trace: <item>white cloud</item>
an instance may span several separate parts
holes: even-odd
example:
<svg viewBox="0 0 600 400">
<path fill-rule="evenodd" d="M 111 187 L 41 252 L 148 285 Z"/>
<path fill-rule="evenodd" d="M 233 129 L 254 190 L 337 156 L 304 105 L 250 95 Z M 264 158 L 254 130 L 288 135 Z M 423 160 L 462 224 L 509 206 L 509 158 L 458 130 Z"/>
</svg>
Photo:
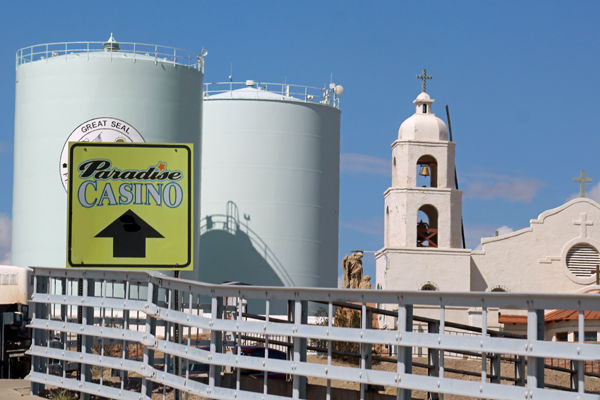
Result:
<svg viewBox="0 0 600 400">
<path fill-rule="evenodd" d="M 498 236 L 500 236 L 514 232 L 514 229 L 511 228 L 505 225 L 496 229 L 497 233 L 498 231 Z"/>
<path fill-rule="evenodd" d="M 499 236 L 514 232 L 514 229 L 505 225 L 494 229 L 492 225 L 465 225 L 465 236 L 467 248 L 471 248 L 474 250 L 482 250 L 481 242 L 481 238 L 490 237 L 495 236 L 495 232 L 497 231 Z"/>
<path fill-rule="evenodd" d="M 344 287 L 344 279 L 343 275 L 339 275 L 337 281 L 337 285 L 338 289 L 340 287 Z"/>
<path fill-rule="evenodd" d="M 544 183 L 536 179 L 503 174 L 485 173 L 479 173 L 477 174 L 466 174 L 465 197 L 472 197 L 486 199 L 498 198 L 522 202 L 531 202 Z"/>
<path fill-rule="evenodd" d="M 340 160 L 340 166 L 341 172 L 348 173 L 357 173 L 370 174 L 384 176 L 391 176 L 391 161 L 383 158 L 363 154 L 351 153 L 341 153 Z"/>
<path fill-rule="evenodd" d="M 11 256 L 10 252 L 11 248 L 11 231 L 12 225 L 10 217 L 6 214 L 0 213 L 0 264 L 5 265 L 10 265 L 11 261 Z"/>
<path fill-rule="evenodd" d="M 469 224 L 464 225 L 466 247 L 471 249 L 475 249 L 480 243 L 481 237 L 487 237 L 493 235 L 494 231 L 493 226 L 489 225 Z"/>
<path fill-rule="evenodd" d="M 600 183 L 596 184 L 598 185 L 592 186 L 590 190 L 586 190 L 585 195 L 588 198 L 600 203 Z M 574 194 L 567 199 L 567 201 L 573 200 L 574 199 L 580 197 L 580 193 L 576 193 L 578 194 Z"/>
<path fill-rule="evenodd" d="M 340 221 L 340 227 L 367 234 L 381 236 L 383 238 L 384 224 L 383 218 L 377 218 L 369 220 L 347 221 Z"/>
</svg>

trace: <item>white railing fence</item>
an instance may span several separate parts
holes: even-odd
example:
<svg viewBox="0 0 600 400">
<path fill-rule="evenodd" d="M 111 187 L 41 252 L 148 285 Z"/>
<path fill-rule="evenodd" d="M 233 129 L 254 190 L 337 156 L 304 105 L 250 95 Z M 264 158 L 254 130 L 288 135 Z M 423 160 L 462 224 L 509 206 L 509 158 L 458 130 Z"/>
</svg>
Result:
<svg viewBox="0 0 600 400">
<path fill-rule="evenodd" d="M 589 391 L 597 376 L 584 370 L 585 363 L 600 360 L 600 346 L 583 342 L 585 328 L 584 311 L 600 311 L 598 295 L 490 293 L 400 292 L 374 290 L 290 288 L 214 285 L 168 277 L 157 272 L 34 268 L 34 292 L 31 299 L 33 343 L 28 353 L 32 356 L 32 367 L 29 377 L 34 395 L 46 385 L 80 392 L 85 399 L 92 395 L 115 399 L 138 400 L 165 397 L 174 390 L 176 400 L 182 395 L 214 399 L 344 398 L 341 387 L 357 390 L 361 399 L 410 399 L 413 392 L 427 392 L 430 398 L 440 398 L 445 394 L 492 399 L 599 399 L 600 395 Z M 553 309 L 579 310 L 579 343 L 544 341 L 544 311 Z M 510 308 L 527 310 L 527 337 L 502 335 L 487 329 L 487 308 Z M 483 326 L 471 336 L 447 333 L 446 307 L 481 307 Z M 544 382 L 544 359 L 568 360 L 570 385 L 564 387 Z M 460 374 L 446 365 L 444 356 L 447 352 L 477 356 L 481 371 Z M 429 320 L 428 332 L 413 332 L 413 310 L 417 306 L 439 307 L 439 321 Z M 353 326 L 334 326 L 335 310 L 341 305 L 355 308 L 360 316 Z M 263 301 L 265 315 L 244 316 L 235 305 L 247 300 Z M 372 329 L 373 314 L 392 315 L 399 322 L 390 330 Z M 326 316 L 317 324 L 308 324 L 308 302 L 324 306 Z M 249 340 L 266 350 L 263 357 L 244 356 L 243 341 Z M 269 311 L 271 302 L 288 303 L 288 316 L 272 316 Z M 427 348 L 428 362 L 422 365 L 413 362 L 412 348 Z M 502 361 L 514 363 L 514 375 L 503 376 Z M 269 357 L 269 349 L 286 348 L 286 357 Z M 340 351 L 340 345 L 355 345 L 356 351 Z M 392 358 L 385 349 L 394 348 Z M 282 353 L 271 349 L 271 356 Z M 236 299 L 233 306 L 225 300 Z M 341 362 L 344 357 L 354 362 Z"/>
</svg>

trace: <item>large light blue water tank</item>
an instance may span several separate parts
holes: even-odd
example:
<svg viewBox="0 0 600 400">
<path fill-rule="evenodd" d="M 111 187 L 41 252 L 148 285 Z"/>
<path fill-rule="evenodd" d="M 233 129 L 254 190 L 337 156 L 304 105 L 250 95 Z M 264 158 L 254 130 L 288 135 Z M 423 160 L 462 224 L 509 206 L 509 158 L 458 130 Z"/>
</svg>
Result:
<svg viewBox="0 0 600 400">
<path fill-rule="evenodd" d="M 68 159 L 64 150 L 69 141 L 107 141 L 173 143 L 194 143 L 194 167 L 197 184 L 194 193 L 196 216 L 194 223 L 195 249 L 199 246 L 200 175 L 203 57 L 188 51 L 158 46 L 115 42 L 112 35 L 108 42 L 84 42 L 37 45 L 17 51 L 12 248 L 12 264 L 18 266 L 66 266 L 67 195 L 65 185 Z"/>
<path fill-rule="evenodd" d="M 319 89 L 288 85 L 266 84 L 249 81 L 244 84 L 208 84 L 205 91 L 203 128 L 202 207 L 200 258 L 200 280 L 217 283 L 229 280 L 251 284 L 297 287 L 335 287 L 337 283 L 339 204 L 340 116 L 338 97 L 333 88 Z"/>
</svg>

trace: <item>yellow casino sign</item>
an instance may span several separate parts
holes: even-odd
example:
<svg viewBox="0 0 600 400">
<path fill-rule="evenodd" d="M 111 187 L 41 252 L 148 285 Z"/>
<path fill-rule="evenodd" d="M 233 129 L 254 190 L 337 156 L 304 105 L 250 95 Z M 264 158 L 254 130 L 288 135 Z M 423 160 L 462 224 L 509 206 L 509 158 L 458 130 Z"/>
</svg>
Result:
<svg viewBox="0 0 600 400">
<path fill-rule="evenodd" d="M 102 143 L 78 142 L 69 144 L 67 267 L 172 270 L 191 270 L 193 253 L 193 144 Z"/>
</svg>

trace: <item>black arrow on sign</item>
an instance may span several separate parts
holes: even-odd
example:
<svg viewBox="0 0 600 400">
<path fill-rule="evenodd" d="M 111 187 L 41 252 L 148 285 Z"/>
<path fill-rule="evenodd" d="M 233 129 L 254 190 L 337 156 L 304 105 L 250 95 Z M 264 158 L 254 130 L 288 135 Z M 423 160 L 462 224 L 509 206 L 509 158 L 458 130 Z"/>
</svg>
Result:
<svg viewBox="0 0 600 400">
<path fill-rule="evenodd" d="M 136 258 L 146 258 L 146 238 L 165 238 L 162 235 L 131 210 L 128 210 L 94 237 L 103 238 L 113 238 L 113 258 L 123 258 L 127 257 Z"/>
</svg>

